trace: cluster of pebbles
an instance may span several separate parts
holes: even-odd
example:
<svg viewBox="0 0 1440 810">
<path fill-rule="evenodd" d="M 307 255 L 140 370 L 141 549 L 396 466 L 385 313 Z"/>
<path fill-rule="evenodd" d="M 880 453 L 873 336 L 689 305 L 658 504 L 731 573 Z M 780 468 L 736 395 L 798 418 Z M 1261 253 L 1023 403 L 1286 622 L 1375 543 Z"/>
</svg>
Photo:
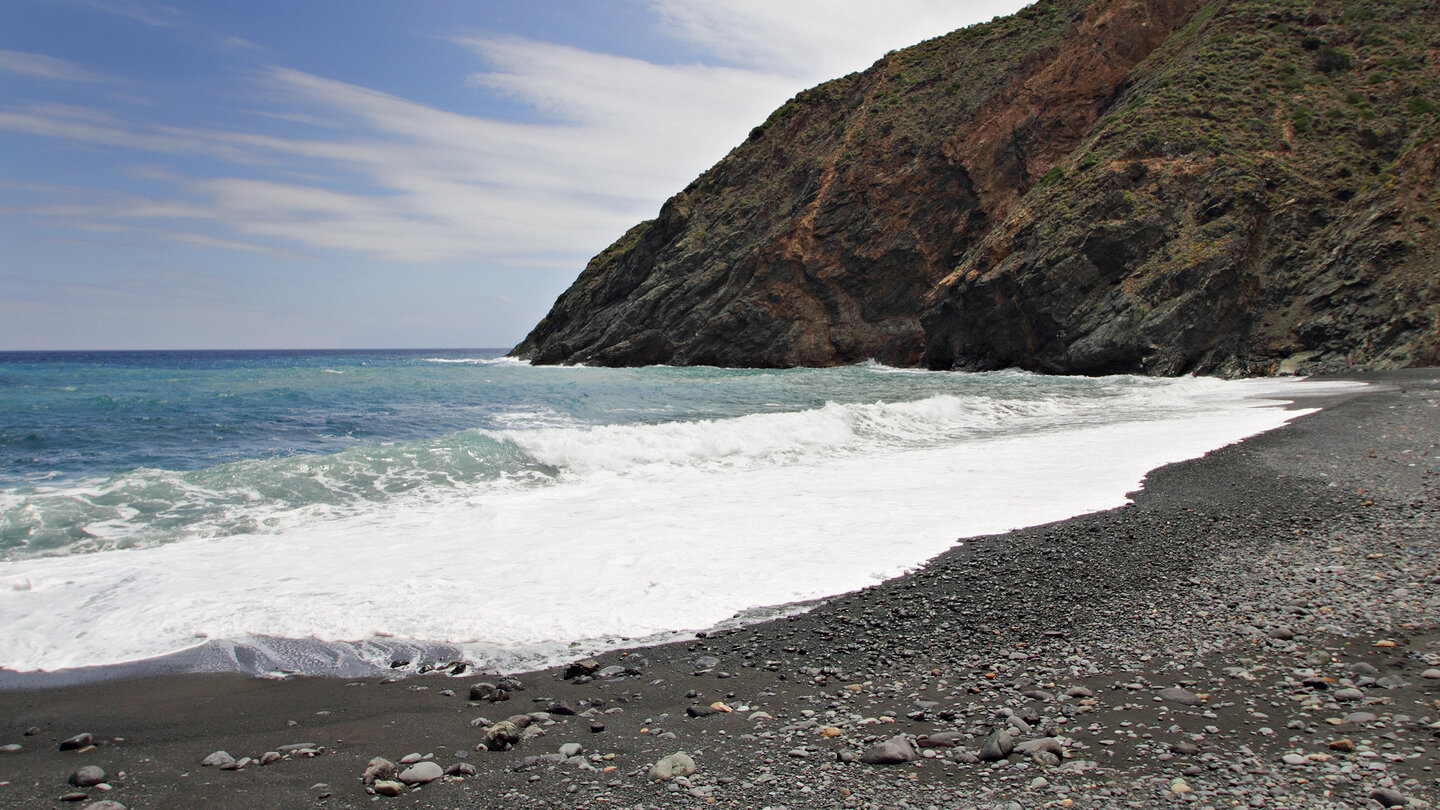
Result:
<svg viewBox="0 0 1440 810">
<path fill-rule="evenodd" d="M 192 794 L 205 806 L 615 808 L 723 807 L 764 808 L 1313 808 L 1432 807 L 1440 795 L 1440 391 L 1430 376 L 1413 375 L 1266 435 L 1154 474 L 1129 507 L 967 542 L 908 576 L 821 603 L 803 614 L 651 648 L 609 652 L 559 669 L 456 686 L 446 672 L 334 686 L 326 706 L 363 706 L 381 690 L 405 690 L 415 704 L 409 730 L 346 726 L 345 739 L 238 758 L 196 750 L 187 765 L 237 769 L 233 790 L 214 780 Z M 0 806 L 16 795 L 58 801 L 81 762 L 56 769 L 52 780 L 0 770 Z M 156 772 L 136 760 L 107 784 L 133 808 L 152 807 Z"/>
</svg>

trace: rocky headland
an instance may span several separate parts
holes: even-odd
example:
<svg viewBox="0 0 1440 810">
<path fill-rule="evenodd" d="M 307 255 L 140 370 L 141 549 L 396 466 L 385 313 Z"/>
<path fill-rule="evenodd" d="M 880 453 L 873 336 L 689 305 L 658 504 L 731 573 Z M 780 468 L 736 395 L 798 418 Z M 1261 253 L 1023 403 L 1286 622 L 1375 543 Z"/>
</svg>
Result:
<svg viewBox="0 0 1440 810">
<path fill-rule="evenodd" d="M 891 365 L 970 370 L 1015 367 L 1051 373 L 1264 374 L 1440 364 L 1440 242 L 1435 191 L 1440 160 L 1440 20 L 1429 0 L 1042 0 L 1018 13 L 888 54 L 869 69 L 806 90 L 777 110 L 732 152 L 595 258 L 514 353 L 533 362 L 614 365 L 825 366 L 874 359 Z"/>
</svg>

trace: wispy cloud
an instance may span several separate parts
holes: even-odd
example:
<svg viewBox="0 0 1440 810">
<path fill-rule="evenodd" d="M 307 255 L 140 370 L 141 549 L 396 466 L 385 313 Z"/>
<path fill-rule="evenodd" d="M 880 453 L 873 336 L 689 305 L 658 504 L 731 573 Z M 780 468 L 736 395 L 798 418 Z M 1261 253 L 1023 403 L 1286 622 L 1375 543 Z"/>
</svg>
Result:
<svg viewBox="0 0 1440 810">
<path fill-rule="evenodd" d="M 262 51 L 267 49 L 263 46 L 249 40 L 236 36 L 226 36 L 219 39 L 219 44 L 228 48 L 243 50 Z"/>
<path fill-rule="evenodd" d="M 61 200 L 31 207 L 31 215 L 184 234 L 187 243 L 239 250 L 295 249 L 357 253 L 388 261 L 433 262 L 486 258 L 512 266 L 577 266 L 636 221 L 654 214 L 661 201 L 721 157 L 785 98 L 814 81 L 866 65 L 884 52 L 976 19 L 991 3 L 959 5 L 938 0 L 896 0 L 899 6 L 792 0 L 654 0 L 657 24 L 724 64 L 663 64 L 517 37 L 455 37 L 450 41 L 471 50 L 483 67 L 466 79 L 476 93 L 499 93 L 537 111 L 540 121 L 518 122 L 464 115 L 372 89 L 284 67 L 265 69 L 256 79 L 273 106 L 252 120 L 288 122 L 309 136 L 131 123 L 94 110 L 51 104 L 0 110 L 0 128 L 108 148 L 208 159 L 210 173 L 147 165 L 142 172 L 174 189 L 171 199 L 113 195 L 98 201 Z M 111 11 L 169 19 L 156 4 L 92 0 Z M 199 234 L 184 222 L 207 223 Z"/>
<path fill-rule="evenodd" d="M 178 129 L 131 124 L 102 111 L 86 107 L 48 103 L 38 103 L 10 111 L 0 111 L 0 129 L 92 144 L 175 154 L 209 154 L 218 159 L 239 163 L 256 161 L 252 154 L 217 140 L 209 134 Z"/>
<path fill-rule="evenodd" d="M 0 71 L 14 73 L 44 79 L 73 82 L 91 82 L 101 80 L 100 76 L 72 61 L 40 54 L 7 50 L 0 50 Z"/>
<path fill-rule="evenodd" d="M 698 45 L 731 64 L 778 72 L 812 81 L 839 76 L 868 66 L 889 49 L 904 47 L 990 17 L 1015 11 L 1015 0 L 890 0 L 884 4 L 827 0 L 652 0 L 651 6 L 672 35 Z"/>
<path fill-rule="evenodd" d="M 82 0 L 83 4 L 95 9 L 118 16 L 124 17 L 151 27 L 166 28 L 178 26 L 184 17 L 184 13 L 176 8 L 147 0 Z"/>
<path fill-rule="evenodd" d="M 777 77 L 727 68 L 670 67 L 541 43 L 510 39 L 464 43 L 490 59 L 497 69 L 472 77 L 472 82 L 510 94 L 554 117 L 554 122 L 521 124 L 458 114 L 350 84 L 278 67 L 264 76 L 270 90 L 338 134 L 332 139 L 286 138 L 231 131 L 129 126 L 104 113 L 61 105 L 35 105 L 18 112 L 0 112 L 0 128 L 106 146 L 177 155 L 201 155 L 226 162 L 330 169 L 330 176 L 360 177 L 382 193 L 363 193 L 281 179 L 175 178 L 188 199 L 139 201 L 90 206 L 89 214 L 111 221 L 185 217 L 214 220 L 244 237 L 281 241 L 313 249 L 355 251 L 386 260 L 420 262 L 483 256 L 516 264 L 575 266 L 639 219 L 652 214 L 658 202 L 716 159 L 792 89 Z M 85 207 L 68 204 L 34 207 L 37 214 L 83 217 Z M 148 166 L 152 178 L 169 179 Z"/>
</svg>

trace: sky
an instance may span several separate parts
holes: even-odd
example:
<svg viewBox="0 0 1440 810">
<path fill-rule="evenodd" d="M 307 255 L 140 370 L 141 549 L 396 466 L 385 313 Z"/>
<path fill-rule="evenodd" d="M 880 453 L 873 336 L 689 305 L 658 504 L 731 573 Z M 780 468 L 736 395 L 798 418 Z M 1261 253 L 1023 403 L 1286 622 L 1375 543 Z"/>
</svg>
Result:
<svg viewBox="0 0 1440 810">
<path fill-rule="evenodd" d="M 809 86 L 867 67 L 886 52 L 1020 8 L 1018 0 L 308 0 L 4 0 L 0 5 L 0 350 L 509 347 L 520 341 L 593 256 L 722 157 L 785 100 Z"/>
</svg>

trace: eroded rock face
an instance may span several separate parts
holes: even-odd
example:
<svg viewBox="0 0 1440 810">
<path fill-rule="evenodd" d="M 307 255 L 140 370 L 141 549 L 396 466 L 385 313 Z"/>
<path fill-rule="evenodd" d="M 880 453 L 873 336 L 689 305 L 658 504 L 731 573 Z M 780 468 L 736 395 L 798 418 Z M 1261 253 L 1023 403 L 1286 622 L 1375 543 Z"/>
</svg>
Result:
<svg viewBox="0 0 1440 810">
<path fill-rule="evenodd" d="M 1198 0 L 1055 0 L 888 55 L 868 70 L 807 90 L 778 110 L 742 145 L 596 258 L 514 353 L 535 362 L 619 365 L 824 366 L 873 359 L 896 365 L 975 369 L 1015 366 L 1051 372 L 1238 373 L 1434 364 L 1440 354 L 1440 252 L 1434 220 L 1440 61 L 1426 50 L 1440 33 L 1440 21 L 1379 0 L 1348 0 L 1339 6 L 1254 0 L 1204 5 Z M 1350 68 L 1318 60 L 1322 49 L 1345 52 Z"/>
</svg>

